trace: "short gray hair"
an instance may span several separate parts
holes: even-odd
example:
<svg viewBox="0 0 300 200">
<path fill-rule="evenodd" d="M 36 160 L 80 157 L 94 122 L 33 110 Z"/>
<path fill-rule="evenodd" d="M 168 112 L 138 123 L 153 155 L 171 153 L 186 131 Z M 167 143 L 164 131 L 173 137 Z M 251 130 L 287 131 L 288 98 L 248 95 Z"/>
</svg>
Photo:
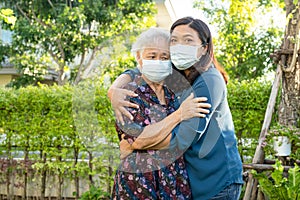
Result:
<svg viewBox="0 0 300 200">
<path fill-rule="evenodd" d="M 152 47 L 156 44 L 160 44 L 162 40 L 169 42 L 170 37 L 170 33 L 166 30 L 161 28 L 153 27 L 152 27 L 147 30 L 141 33 L 138 37 L 136 41 L 132 46 L 131 51 L 134 55 L 135 57 L 137 52 L 143 50 L 143 49 L 148 47 Z"/>
</svg>

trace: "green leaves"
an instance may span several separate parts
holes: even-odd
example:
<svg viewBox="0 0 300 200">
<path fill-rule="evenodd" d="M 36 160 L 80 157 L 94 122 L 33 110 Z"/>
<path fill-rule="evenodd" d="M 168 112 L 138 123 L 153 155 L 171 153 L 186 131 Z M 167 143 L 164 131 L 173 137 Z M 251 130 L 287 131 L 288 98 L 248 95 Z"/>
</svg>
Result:
<svg viewBox="0 0 300 200">
<path fill-rule="evenodd" d="M 257 173 L 257 172 L 253 170 L 252 172 L 256 178 L 258 178 L 259 182 L 259 186 L 265 195 L 267 195 L 270 199 L 279 200 L 295 200 L 299 199 L 300 191 L 300 169 L 298 165 L 296 163 L 294 167 L 293 167 L 288 170 L 288 175 L 284 175 L 284 168 L 279 160 L 276 160 L 276 163 L 272 166 L 274 167 L 274 171 L 269 174 L 265 172 L 266 173 Z"/>
<path fill-rule="evenodd" d="M 133 0 L 115 1 L 109 0 L 59 1 L 45 1 L 37 0 L 33 1 L 17 0 L 4 0 L 5 5 L 9 7 L 15 11 L 19 19 L 16 24 L 14 32 L 13 45 L 14 52 L 10 55 L 11 61 L 20 71 L 23 75 L 26 69 L 33 71 L 41 66 L 34 64 L 43 64 L 45 69 L 51 69 L 56 71 L 58 85 L 65 85 L 68 81 L 75 85 L 77 84 L 101 65 L 101 50 L 107 47 L 112 52 L 113 44 L 115 40 L 122 37 L 121 44 L 127 43 L 126 38 L 128 33 L 134 35 L 146 27 L 154 25 L 154 3 L 149 0 Z M 33 73 L 27 73 L 24 78 L 31 78 L 30 84 L 40 78 L 39 74 Z M 46 58 L 50 58 L 47 63 L 40 61 L 40 58 Z M 27 61 L 24 65 L 25 58 Z M 130 50 L 126 49 L 127 53 Z M 94 61 L 98 58 L 97 62 Z"/>
<path fill-rule="evenodd" d="M 240 80 L 244 80 L 261 77 L 266 73 L 271 72 L 276 68 L 273 62 L 270 58 L 270 54 L 272 54 L 276 48 L 279 48 L 284 29 L 278 26 L 278 19 L 274 17 L 263 20 L 262 19 L 268 17 L 268 13 L 272 13 L 274 11 L 278 12 L 280 6 L 279 2 L 273 3 L 260 1 L 244 0 L 240 1 L 236 0 L 226 0 L 217 4 L 212 1 L 204 2 L 196 4 L 199 9 L 203 10 L 210 22 L 217 30 L 217 34 L 213 41 L 214 43 L 216 56 L 219 61 L 224 67 L 229 74 L 231 78 L 236 78 Z M 284 13 L 281 21 L 285 20 Z M 266 21 L 270 23 L 262 23 L 262 21 Z"/>
<path fill-rule="evenodd" d="M 18 89 L 0 89 L 0 150 L 1 157 L 7 157 L 22 152 L 30 152 L 27 159 L 34 161 L 33 165 L 38 174 L 45 170 L 50 173 L 61 176 L 71 178 L 77 178 L 82 177 L 86 180 L 88 180 L 87 174 L 96 175 L 101 175 L 100 181 L 97 185 L 103 187 L 111 184 L 114 170 L 118 162 L 119 149 L 118 148 L 118 140 L 114 125 L 114 116 L 108 99 L 106 95 L 107 90 L 100 81 L 94 84 L 92 82 L 82 83 L 75 88 L 68 85 L 62 86 L 50 86 L 41 85 L 38 87 L 30 87 Z M 75 161 L 76 157 L 84 162 Z M 93 164 L 88 164 L 88 160 Z"/>
<path fill-rule="evenodd" d="M 254 80 L 246 81 L 230 80 L 228 86 L 228 100 L 232 115 L 235 127 L 235 131 L 238 139 L 240 152 L 243 160 L 246 163 L 250 161 L 251 163 L 251 159 L 247 160 L 244 160 L 246 158 L 251 158 L 254 154 L 259 136 L 261 128 L 264 118 L 266 108 L 271 90 L 271 83 L 253 79 Z"/>
</svg>

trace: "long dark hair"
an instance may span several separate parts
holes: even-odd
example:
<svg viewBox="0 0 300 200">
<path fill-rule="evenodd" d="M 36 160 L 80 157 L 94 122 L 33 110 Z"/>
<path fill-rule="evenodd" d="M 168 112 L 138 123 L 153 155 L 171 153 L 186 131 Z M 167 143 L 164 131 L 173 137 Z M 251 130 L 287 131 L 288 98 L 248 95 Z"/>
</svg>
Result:
<svg viewBox="0 0 300 200">
<path fill-rule="evenodd" d="M 223 77 L 226 83 L 228 82 L 228 76 L 223 67 L 219 64 L 215 58 L 213 50 L 213 46 L 211 33 L 208 26 L 201 20 L 199 19 L 195 19 L 191 17 L 185 17 L 175 21 L 171 27 L 170 31 L 171 35 L 172 33 L 177 26 L 183 25 L 187 25 L 198 33 L 198 36 L 204 46 L 207 46 L 207 52 L 205 55 L 201 56 L 200 60 L 190 68 L 189 67 L 190 72 L 188 76 L 186 78 L 191 85 L 192 85 L 196 78 L 202 73 L 212 66 L 212 64 L 219 70 Z M 179 73 L 183 74 L 183 71 L 177 70 L 174 66 L 173 68 L 174 70 L 179 71 Z"/>
</svg>

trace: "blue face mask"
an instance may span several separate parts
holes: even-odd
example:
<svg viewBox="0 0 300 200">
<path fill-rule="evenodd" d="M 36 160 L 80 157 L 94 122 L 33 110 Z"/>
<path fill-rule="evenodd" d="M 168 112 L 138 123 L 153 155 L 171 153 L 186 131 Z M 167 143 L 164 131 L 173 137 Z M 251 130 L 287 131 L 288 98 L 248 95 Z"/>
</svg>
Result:
<svg viewBox="0 0 300 200">
<path fill-rule="evenodd" d="M 164 61 L 160 60 L 144 60 L 143 58 L 142 63 L 142 68 L 139 68 L 141 73 L 148 79 L 152 82 L 157 83 L 158 83 L 164 80 L 168 75 L 172 74 L 172 68 L 171 61 L 169 60 Z"/>
<path fill-rule="evenodd" d="M 170 46 L 170 51 L 172 63 L 174 64 L 176 68 L 180 70 L 184 70 L 189 68 L 194 65 L 194 64 L 200 60 L 201 56 L 198 58 L 197 56 L 198 50 L 200 46 L 193 46 L 185 45 L 177 44 L 179 45 Z"/>
</svg>

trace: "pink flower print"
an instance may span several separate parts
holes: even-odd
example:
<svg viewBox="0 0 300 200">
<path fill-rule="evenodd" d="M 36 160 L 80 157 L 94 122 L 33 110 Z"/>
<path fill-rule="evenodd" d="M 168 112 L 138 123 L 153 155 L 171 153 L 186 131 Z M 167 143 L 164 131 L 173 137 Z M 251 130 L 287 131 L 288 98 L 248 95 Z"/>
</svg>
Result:
<svg viewBox="0 0 300 200">
<path fill-rule="evenodd" d="M 128 180 L 133 180 L 133 175 L 129 175 L 128 178 Z"/>
<path fill-rule="evenodd" d="M 127 141 L 130 145 L 131 144 L 134 142 L 132 138 L 128 138 Z"/>
<path fill-rule="evenodd" d="M 128 168 L 129 164 L 130 163 L 126 161 L 123 163 L 124 167 L 124 168 Z"/>
<path fill-rule="evenodd" d="M 153 150 L 149 150 L 147 151 L 149 155 L 154 155 L 155 153 L 155 151 Z"/>
<path fill-rule="evenodd" d="M 151 124 L 149 123 L 151 122 L 147 119 L 143 122 L 147 125 Z"/>
<path fill-rule="evenodd" d="M 147 164 L 152 165 L 153 164 L 153 160 L 150 158 L 147 159 Z"/>
</svg>

